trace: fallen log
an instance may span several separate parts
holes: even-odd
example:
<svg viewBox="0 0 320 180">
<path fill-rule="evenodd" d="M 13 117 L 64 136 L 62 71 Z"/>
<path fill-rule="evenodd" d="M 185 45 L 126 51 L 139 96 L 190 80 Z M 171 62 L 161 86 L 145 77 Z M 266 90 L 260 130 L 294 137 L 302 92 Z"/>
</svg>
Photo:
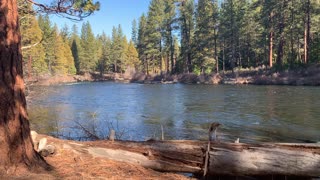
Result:
<svg viewBox="0 0 320 180">
<path fill-rule="evenodd" d="M 253 144 L 212 142 L 209 149 L 209 160 L 207 170 L 208 175 L 254 176 L 277 175 L 299 176 L 310 177 L 320 177 L 320 144 L 301 144 L 273 143 Z M 64 149 L 68 149 L 76 152 L 79 156 L 84 155 L 90 155 L 94 157 L 106 158 L 114 160 L 136 164 L 144 167 L 166 172 L 184 172 L 189 173 L 202 174 L 204 169 L 205 155 L 207 151 L 207 141 L 187 141 L 183 140 L 173 141 L 152 141 L 142 142 L 120 141 L 98 141 L 82 142 L 59 140 L 48 136 L 48 144 L 54 145 L 57 149 L 57 154 Z"/>
<path fill-rule="evenodd" d="M 300 176 L 316 177 L 320 176 L 320 144 L 283 144 L 279 143 L 255 144 L 225 143 L 216 143 L 212 142 L 209 153 L 208 174 L 211 175 L 253 176 L 268 175 L 277 175 Z M 119 141 L 111 143 L 103 140 L 98 142 L 86 142 L 90 146 L 87 151 L 94 156 L 103 157 L 115 160 L 133 163 L 137 164 L 160 171 L 173 172 L 202 173 L 204 164 L 205 155 L 207 147 L 207 142 L 195 141 L 162 141 L 140 142 L 123 142 Z"/>
</svg>

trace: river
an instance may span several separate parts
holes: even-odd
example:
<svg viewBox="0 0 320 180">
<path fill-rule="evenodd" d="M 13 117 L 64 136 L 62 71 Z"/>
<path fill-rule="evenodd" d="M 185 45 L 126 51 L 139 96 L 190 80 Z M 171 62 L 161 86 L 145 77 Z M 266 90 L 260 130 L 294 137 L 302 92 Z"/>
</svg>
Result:
<svg viewBox="0 0 320 180">
<path fill-rule="evenodd" d="M 110 82 L 95 82 L 93 83 L 81 83 L 51 86 L 36 86 L 30 87 L 32 93 L 28 100 L 28 110 L 32 128 L 38 132 L 56 136 L 67 139 L 88 140 L 95 137 L 106 138 L 110 129 L 115 129 L 118 138 L 128 140 L 146 140 L 151 138 L 160 139 L 162 132 L 162 126 L 165 139 L 196 139 L 203 140 L 207 139 L 207 133 L 210 122 L 218 122 L 222 124 L 218 132 L 220 141 L 233 141 L 239 137 L 241 142 L 315 142 L 320 141 L 320 88 L 303 86 L 261 86 L 243 85 L 239 86 L 231 85 L 194 85 L 172 84 L 126 84 Z"/>
</svg>

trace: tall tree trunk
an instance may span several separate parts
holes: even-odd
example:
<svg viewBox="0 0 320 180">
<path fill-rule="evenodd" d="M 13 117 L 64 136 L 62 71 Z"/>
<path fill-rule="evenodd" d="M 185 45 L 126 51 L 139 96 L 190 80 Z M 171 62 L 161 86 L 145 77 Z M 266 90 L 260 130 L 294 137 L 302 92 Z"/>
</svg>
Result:
<svg viewBox="0 0 320 180">
<path fill-rule="evenodd" d="M 235 40 L 236 42 L 235 37 L 235 23 L 234 18 L 235 18 L 234 16 L 233 1 L 231 1 L 231 8 L 230 6 L 231 12 L 230 11 L 231 15 L 231 39 L 232 43 L 231 41 L 232 47 L 232 54 L 231 65 L 233 75 L 234 73 L 234 69 L 236 60 L 235 57 L 236 50 L 235 43 L 236 43 Z"/>
<path fill-rule="evenodd" d="M 23 78 L 21 46 L 21 40 L 19 28 L 17 2 L 16 0 L 0 0 L 0 79 L 0 146 L 1 144 L 0 153 L 0 177 L 2 172 L 11 173 L 15 173 L 14 171 L 17 167 L 22 168 L 33 169 L 41 167 L 49 167 L 36 151 L 34 149 L 30 134 L 29 122 L 26 107 L 25 90 Z"/>
<path fill-rule="evenodd" d="M 270 68 L 273 67 L 273 31 L 270 31 L 269 38 L 269 64 Z"/>
<path fill-rule="evenodd" d="M 270 27 L 269 38 L 269 64 L 270 68 L 273 67 L 273 35 L 274 34 L 273 30 L 274 32 L 273 27 L 273 18 L 274 14 L 272 11 L 269 16 L 269 23 Z"/>
<path fill-rule="evenodd" d="M 163 58 L 162 53 L 162 41 L 160 37 L 160 47 L 159 51 L 160 49 L 159 62 L 159 66 L 160 74 L 162 74 L 162 62 L 163 64 L 162 60 L 163 62 L 162 56 Z"/>
<path fill-rule="evenodd" d="M 223 63 L 223 73 L 225 73 L 225 40 L 223 37 L 223 53 L 222 57 Z"/>
<path fill-rule="evenodd" d="M 219 63 L 217 49 L 217 36 L 216 32 L 217 34 L 216 29 L 215 27 L 214 32 L 214 49 L 215 53 L 216 65 L 216 72 L 219 73 Z"/>
<path fill-rule="evenodd" d="M 176 70 L 175 65 L 176 65 L 174 61 L 174 52 L 175 54 L 174 49 L 172 34 L 172 30 L 170 27 L 170 54 L 171 68 L 171 74 L 174 74 L 175 72 L 175 68 Z"/>
<path fill-rule="evenodd" d="M 116 74 L 118 70 L 117 63 L 117 59 L 114 63 L 114 71 Z"/>
<path fill-rule="evenodd" d="M 294 21 L 295 17 L 294 8 L 293 9 L 294 5 L 294 3 L 295 2 L 291 1 L 291 7 L 292 5 L 291 12 L 291 21 L 290 36 L 291 52 L 291 56 L 290 65 L 292 66 L 294 62 L 294 58 L 295 60 L 294 56 L 295 52 L 294 54 L 294 33 L 293 29 L 294 31 L 293 25 L 294 27 Z"/>
<path fill-rule="evenodd" d="M 146 71 L 147 75 L 149 75 L 149 65 L 148 56 L 146 53 L 145 57 Z"/>
<path fill-rule="evenodd" d="M 170 56 L 168 51 L 166 54 L 166 73 L 169 73 L 169 66 L 170 58 L 169 60 Z"/>
<path fill-rule="evenodd" d="M 310 9 L 311 7 L 310 0 L 307 0 L 305 10 L 305 15 L 304 32 L 304 63 L 307 64 L 308 62 L 309 54 L 309 50 L 310 38 L 311 40 L 310 35 L 310 23 L 311 25 Z"/>
<path fill-rule="evenodd" d="M 284 37 L 285 21 L 285 13 L 283 12 L 285 9 L 288 1 L 284 0 L 280 8 L 280 18 L 278 26 L 279 26 L 279 32 L 280 38 L 278 46 L 277 59 L 276 61 L 279 66 L 281 67 L 283 63 L 283 61 L 284 49 L 283 51 L 285 41 Z"/>
<path fill-rule="evenodd" d="M 283 56 L 284 40 L 284 24 L 281 22 L 280 21 L 279 28 L 280 40 L 278 45 L 277 58 L 276 63 L 277 61 L 277 65 L 282 66 L 283 62 Z"/>
</svg>

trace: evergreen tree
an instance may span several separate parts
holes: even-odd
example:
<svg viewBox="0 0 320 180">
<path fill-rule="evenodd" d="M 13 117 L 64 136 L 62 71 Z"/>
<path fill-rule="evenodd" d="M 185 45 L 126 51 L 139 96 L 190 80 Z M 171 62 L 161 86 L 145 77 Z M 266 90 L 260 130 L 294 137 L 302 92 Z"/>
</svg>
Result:
<svg viewBox="0 0 320 180">
<path fill-rule="evenodd" d="M 74 60 L 74 64 L 76 69 L 76 73 L 79 74 L 80 74 L 80 58 L 82 50 L 81 44 L 80 42 L 80 38 L 78 34 L 78 30 L 76 25 L 73 25 L 72 30 L 72 32 L 70 40 L 72 55 Z"/>
<path fill-rule="evenodd" d="M 148 58 L 150 58 L 150 65 L 153 73 L 161 72 L 162 70 L 162 34 L 163 30 L 164 10 L 164 1 L 160 0 L 153 0 L 150 2 L 149 9 L 147 19 L 146 31 L 145 35 L 147 36 L 146 49 L 146 54 L 148 54 Z"/>
<path fill-rule="evenodd" d="M 135 19 L 132 21 L 132 28 L 131 39 L 135 46 L 139 45 L 138 44 L 138 32 L 137 23 Z"/>
<path fill-rule="evenodd" d="M 110 70 L 111 63 L 110 59 L 111 60 L 110 56 L 111 52 L 111 43 L 112 43 L 110 38 L 106 36 L 106 35 L 103 31 L 102 35 L 99 35 L 98 37 L 98 41 L 100 45 L 101 49 L 99 58 L 98 63 L 98 70 L 100 73 L 100 75 L 103 75 L 106 71 Z"/>
<path fill-rule="evenodd" d="M 136 69 L 134 70 L 138 70 L 140 69 L 139 65 L 140 67 L 140 61 L 139 61 L 137 49 L 136 49 L 134 44 L 133 41 L 129 41 L 129 42 L 126 54 L 127 58 L 126 63 L 126 67 L 130 67 Z"/>
<path fill-rule="evenodd" d="M 123 56 L 124 52 L 123 47 L 124 46 L 123 41 L 124 36 L 122 30 L 121 26 L 119 24 L 118 27 L 119 28 L 113 27 L 112 32 L 112 38 L 111 55 L 111 60 L 113 63 L 113 71 L 116 72 L 121 72 L 121 65 L 124 58 Z"/>
<path fill-rule="evenodd" d="M 174 73 L 174 72 L 176 65 L 174 61 L 174 53 L 173 34 L 173 30 L 175 29 L 176 15 L 176 8 L 174 2 L 174 0 L 167 0 L 164 5 L 165 7 L 163 25 L 164 26 L 163 35 L 162 35 L 164 39 L 164 52 L 166 59 L 166 63 L 165 61 L 166 66 L 165 68 L 167 73 L 169 72 Z M 171 63 L 171 67 L 170 65 Z"/>
<path fill-rule="evenodd" d="M 49 73 L 53 74 L 52 67 L 52 63 L 54 60 L 55 56 L 54 52 L 55 40 L 54 30 L 51 24 L 51 22 L 48 15 L 42 16 L 43 15 L 39 15 L 38 20 L 39 25 L 41 30 L 42 30 L 43 35 L 42 39 L 43 38 L 42 42 L 41 42 L 45 50 L 45 61 L 47 64 L 48 69 Z"/>
<path fill-rule="evenodd" d="M 147 40 L 146 29 L 147 22 L 146 18 L 144 14 L 142 14 L 141 18 L 140 16 L 138 31 L 138 43 L 137 47 L 140 61 L 142 62 L 142 71 L 148 74 L 149 72 L 149 65 L 147 57 L 148 55 L 146 51 Z"/>
<path fill-rule="evenodd" d="M 51 67 L 53 75 L 66 75 L 68 72 L 68 67 L 67 62 L 68 62 L 65 55 L 65 48 L 63 40 L 58 31 L 58 29 L 56 25 L 53 28 L 52 36 L 54 37 L 53 40 L 53 49 L 54 57 L 52 61 L 51 62 Z"/>
<path fill-rule="evenodd" d="M 82 52 L 79 57 L 79 67 L 80 71 L 87 72 L 94 71 L 96 67 L 97 60 L 96 55 L 95 37 L 92 31 L 92 30 L 91 26 L 89 22 L 86 22 L 82 24 L 81 35 L 81 41 Z"/>
<path fill-rule="evenodd" d="M 60 31 L 60 35 L 64 41 L 68 41 L 70 39 L 70 35 L 69 28 L 67 24 L 64 24 L 64 25 Z"/>
<path fill-rule="evenodd" d="M 30 14 L 23 14 L 21 15 L 20 24 L 20 28 L 22 36 L 21 42 L 22 44 L 22 48 L 24 67 L 24 72 L 26 76 L 24 76 L 30 78 L 33 76 L 38 76 L 47 73 L 48 71 L 47 65 L 45 61 L 45 53 L 44 48 L 41 43 L 42 39 L 43 41 L 42 32 L 38 24 L 36 17 Z M 31 6 L 29 5 L 25 8 L 31 10 Z"/>
<path fill-rule="evenodd" d="M 194 50 L 193 55 L 193 59 L 195 66 L 195 70 L 199 72 L 204 73 L 206 69 L 210 71 L 211 70 L 213 69 L 214 58 L 213 39 L 214 35 L 215 37 L 214 30 L 214 25 L 218 22 L 214 22 L 212 18 L 214 15 L 214 6 L 215 8 L 213 1 L 209 0 L 199 0 L 198 3 L 196 14 L 196 28 L 194 38 L 194 45 L 193 43 Z"/>
<path fill-rule="evenodd" d="M 192 43 L 194 32 L 194 13 L 195 9 L 194 0 L 185 0 L 180 3 L 179 8 L 179 22 L 181 38 L 181 59 L 184 63 L 180 63 L 180 68 L 178 68 L 179 72 L 183 72 L 187 73 L 192 72 L 192 62 L 191 58 L 192 52 L 191 46 L 192 48 Z"/>
</svg>

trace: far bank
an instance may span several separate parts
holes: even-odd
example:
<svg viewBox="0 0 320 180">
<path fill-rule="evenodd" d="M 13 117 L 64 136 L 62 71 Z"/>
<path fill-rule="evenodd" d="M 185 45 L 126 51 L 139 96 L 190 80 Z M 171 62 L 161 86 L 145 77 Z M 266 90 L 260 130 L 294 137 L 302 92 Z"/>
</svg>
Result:
<svg viewBox="0 0 320 180">
<path fill-rule="evenodd" d="M 81 75 L 66 75 L 46 76 L 36 77 L 31 79 L 29 77 L 25 80 L 27 85 L 44 85 L 46 86 L 66 83 L 81 82 L 110 81 L 129 83 L 158 84 L 158 83 L 167 84 L 179 83 L 188 84 L 207 84 L 211 85 L 220 84 L 231 84 L 235 85 L 240 84 L 265 85 L 283 85 L 304 86 L 302 85 L 311 86 L 320 86 L 320 64 L 319 64 L 308 67 L 291 70 L 277 71 L 263 68 L 241 69 L 237 69 L 233 71 L 227 71 L 218 73 L 206 74 L 202 74 L 198 75 L 193 73 L 176 74 L 172 75 L 163 73 L 164 74 L 147 74 L 140 72 L 113 73 L 101 74 L 96 72 L 84 73 Z"/>
</svg>

